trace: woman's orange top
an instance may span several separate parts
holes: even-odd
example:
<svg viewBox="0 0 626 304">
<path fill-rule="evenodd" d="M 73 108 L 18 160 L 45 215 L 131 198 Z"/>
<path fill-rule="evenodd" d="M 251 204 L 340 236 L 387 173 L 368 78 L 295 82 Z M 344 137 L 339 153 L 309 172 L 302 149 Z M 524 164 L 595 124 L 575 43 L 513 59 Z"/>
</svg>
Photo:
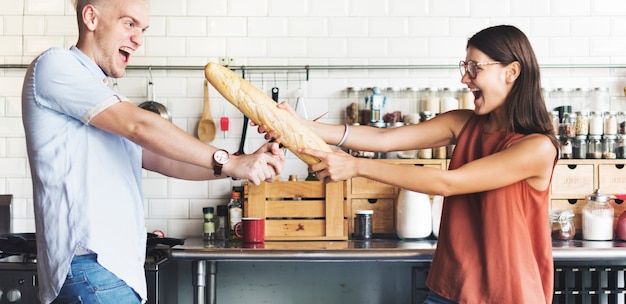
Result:
<svg viewBox="0 0 626 304">
<path fill-rule="evenodd" d="M 549 221 L 549 187 L 542 191 L 535 190 L 524 181 L 520 181 L 495 190 L 469 194 L 446 197 L 443 204 L 441 223 L 436 250 L 426 283 L 430 289 L 444 297 L 460 303 L 527 303 L 531 304 L 552 303 L 553 289 L 553 267 L 552 246 Z M 505 149 L 509 144 L 525 135 L 514 133 L 500 132 L 488 133 L 484 131 L 485 116 L 472 115 L 460 134 L 449 167 L 451 171 L 469 162 Z M 484 176 L 486 180 L 498 176 Z"/>
</svg>

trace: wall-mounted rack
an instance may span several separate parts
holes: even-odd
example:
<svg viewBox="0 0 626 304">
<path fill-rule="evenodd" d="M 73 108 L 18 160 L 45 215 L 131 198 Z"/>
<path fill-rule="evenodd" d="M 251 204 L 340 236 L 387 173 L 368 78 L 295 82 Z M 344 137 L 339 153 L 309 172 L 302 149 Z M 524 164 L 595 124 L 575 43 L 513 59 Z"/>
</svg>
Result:
<svg viewBox="0 0 626 304">
<path fill-rule="evenodd" d="M 448 64 L 444 65 L 316 65 L 294 66 L 228 66 L 232 71 L 241 71 L 244 78 L 252 74 L 263 74 L 274 73 L 277 75 L 282 73 L 283 80 L 287 80 L 291 81 L 296 80 L 309 80 L 309 74 L 311 70 L 408 70 L 450 69 L 458 69 L 458 65 L 454 64 Z M 546 64 L 539 67 L 549 69 L 626 69 L 626 64 Z M 127 66 L 127 70 L 170 70 L 174 71 L 191 70 L 204 70 L 205 66 L 180 66 L 176 65 L 158 66 Z M 0 69 L 25 69 L 29 66 L 25 64 L 0 64 Z"/>
</svg>

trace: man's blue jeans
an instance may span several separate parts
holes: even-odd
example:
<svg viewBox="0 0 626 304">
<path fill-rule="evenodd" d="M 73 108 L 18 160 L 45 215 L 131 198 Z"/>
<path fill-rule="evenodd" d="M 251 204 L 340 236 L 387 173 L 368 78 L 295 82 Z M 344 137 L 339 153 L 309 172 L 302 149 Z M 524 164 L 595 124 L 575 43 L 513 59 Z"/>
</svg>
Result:
<svg viewBox="0 0 626 304">
<path fill-rule="evenodd" d="M 97 254 L 88 254 L 75 256 L 72 261 L 70 270 L 59 294 L 53 304 L 93 303 L 104 304 L 141 304 L 141 298 L 123 281 L 99 264 L 96 259 Z"/>
</svg>

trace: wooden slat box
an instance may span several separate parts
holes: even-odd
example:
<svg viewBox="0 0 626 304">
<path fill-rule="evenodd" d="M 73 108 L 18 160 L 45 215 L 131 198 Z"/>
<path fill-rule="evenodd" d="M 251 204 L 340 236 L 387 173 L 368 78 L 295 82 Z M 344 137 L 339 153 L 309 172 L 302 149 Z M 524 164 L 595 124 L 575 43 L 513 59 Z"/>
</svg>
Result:
<svg viewBox="0 0 626 304">
<path fill-rule="evenodd" d="M 265 241 L 282 240 L 348 240 L 348 224 L 346 195 L 344 182 L 338 182 L 325 184 L 319 181 L 277 181 L 270 183 L 263 182 L 258 186 L 245 182 L 244 194 L 245 198 L 244 209 L 244 217 L 266 218 Z"/>
</svg>

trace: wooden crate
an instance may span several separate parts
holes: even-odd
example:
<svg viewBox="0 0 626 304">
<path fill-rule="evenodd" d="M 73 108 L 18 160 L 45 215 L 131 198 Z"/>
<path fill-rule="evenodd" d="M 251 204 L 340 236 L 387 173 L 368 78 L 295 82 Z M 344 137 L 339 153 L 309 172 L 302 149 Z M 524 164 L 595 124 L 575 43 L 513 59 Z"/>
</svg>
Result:
<svg viewBox="0 0 626 304">
<path fill-rule="evenodd" d="M 348 228 L 346 191 L 344 182 L 329 183 L 325 184 L 319 181 L 276 181 L 271 183 L 264 182 L 257 186 L 246 183 L 244 189 L 245 202 L 244 207 L 244 217 L 266 218 L 265 235 L 265 241 L 288 240 L 348 240 Z"/>
</svg>

